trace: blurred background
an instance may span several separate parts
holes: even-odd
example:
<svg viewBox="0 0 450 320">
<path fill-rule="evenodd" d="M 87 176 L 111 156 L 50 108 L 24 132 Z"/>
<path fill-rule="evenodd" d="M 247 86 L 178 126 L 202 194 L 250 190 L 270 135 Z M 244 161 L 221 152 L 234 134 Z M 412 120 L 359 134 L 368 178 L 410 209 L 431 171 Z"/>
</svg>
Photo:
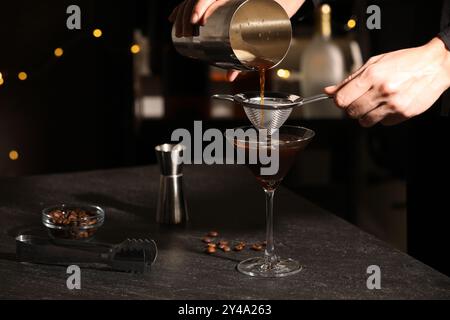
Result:
<svg viewBox="0 0 450 320">
<path fill-rule="evenodd" d="M 216 93 L 234 93 L 257 89 L 259 84 L 257 74 L 243 74 L 232 84 L 226 82 L 224 71 L 178 55 L 171 44 L 169 14 L 179 1 L 167 0 L 129 0 L 15 1 L 3 0 L 0 5 L 0 176 L 8 177 L 155 164 L 154 145 L 170 141 L 171 132 L 177 128 L 193 128 L 193 120 L 203 120 L 204 127 L 226 129 L 249 123 L 241 109 L 211 101 L 210 95 Z M 406 184 L 405 180 L 406 136 L 405 125 L 364 129 L 341 113 L 329 101 L 297 111 L 290 119 L 290 123 L 308 127 L 316 131 L 317 136 L 285 181 L 286 186 L 324 208 L 387 241 L 399 249 L 406 250 Z M 371 55 L 411 45 L 411 39 L 396 36 L 389 27 L 369 32 L 365 27 L 367 2 L 359 0 L 327 1 L 331 8 L 331 21 L 327 20 L 308 2 L 292 20 L 295 38 L 287 58 L 267 75 L 269 89 L 305 95 L 316 94 L 326 85 L 334 84 L 362 65 Z M 74 3 L 81 8 L 81 30 L 67 30 L 67 7 Z M 408 20 L 408 11 L 398 2 L 389 13 Z M 408 33 L 408 25 L 404 24 L 397 34 Z M 329 23 L 331 32 L 324 32 L 324 24 Z"/>
</svg>

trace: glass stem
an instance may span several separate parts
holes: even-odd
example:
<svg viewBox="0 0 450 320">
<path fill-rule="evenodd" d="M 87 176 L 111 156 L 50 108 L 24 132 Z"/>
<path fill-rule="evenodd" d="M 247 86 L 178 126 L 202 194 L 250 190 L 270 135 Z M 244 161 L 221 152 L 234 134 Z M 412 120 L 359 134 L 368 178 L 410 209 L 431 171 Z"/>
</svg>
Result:
<svg viewBox="0 0 450 320">
<path fill-rule="evenodd" d="M 273 206 L 274 190 L 265 190 L 266 200 L 266 241 L 265 258 L 266 264 L 270 267 L 274 265 L 274 264 L 278 262 L 278 258 L 275 254 L 273 235 Z"/>
</svg>

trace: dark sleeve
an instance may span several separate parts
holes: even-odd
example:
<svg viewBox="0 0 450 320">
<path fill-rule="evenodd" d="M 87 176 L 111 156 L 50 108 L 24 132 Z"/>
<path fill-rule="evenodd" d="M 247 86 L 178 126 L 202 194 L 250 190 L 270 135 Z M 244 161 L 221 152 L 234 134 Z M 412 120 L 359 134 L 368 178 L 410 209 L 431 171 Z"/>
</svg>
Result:
<svg viewBox="0 0 450 320">
<path fill-rule="evenodd" d="M 442 39 L 448 49 L 450 50 L 450 0 L 445 0 L 443 4 L 442 14 L 441 25 L 441 31 L 438 36 Z"/>
<path fill-rule="evenodd" d="M 450 50 L 450 26 L 444 29 L 444 30 L 440 32 L 438 36 L 440 37 L 445 44 L 448 50 Z"/>
</svg>

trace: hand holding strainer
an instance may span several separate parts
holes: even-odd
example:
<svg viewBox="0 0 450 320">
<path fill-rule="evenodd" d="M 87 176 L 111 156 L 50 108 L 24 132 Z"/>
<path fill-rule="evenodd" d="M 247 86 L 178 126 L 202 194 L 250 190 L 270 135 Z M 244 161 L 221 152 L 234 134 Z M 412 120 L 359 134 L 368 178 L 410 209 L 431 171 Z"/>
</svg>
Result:
<svg viewBox="0 0 450 320">
<path fill-rule="evenodd" d="M 247 116 L 255 128 L 260 129 L 277 130 L 282 126 L 289 117 L 294 107 L 298 107 L 310 103 L 328 99 L 333 97 L 325 94 L 321 94 L 305 98 L 291 94 L 272 92 L 267 92 L 265 95 L 263 104 L 261 104 L 260 92 L 248 92 L 234 95 L 224 95 L 220 94 L 211 96 L 214 99 L 225 100 L 238 103 L 238 104 L 242 105 Z"/>
</svg>

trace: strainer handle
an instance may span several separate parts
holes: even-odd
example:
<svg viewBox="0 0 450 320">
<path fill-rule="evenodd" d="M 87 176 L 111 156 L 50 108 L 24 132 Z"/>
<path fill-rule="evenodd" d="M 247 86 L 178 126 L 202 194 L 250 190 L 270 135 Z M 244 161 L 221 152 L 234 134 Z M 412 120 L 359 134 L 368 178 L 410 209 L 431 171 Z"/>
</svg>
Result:
<svg viewBox="0 0 450 320">
<path fill-rule="evenodd" d="M 220 94 L 216 94 L 211 97 L 213 99 L 220 100 L 224 100 L 234 102 L 234 97 L 232 95 Z"/>
<path fill-rule="evenodd" d="M 308 97 L 303 99 L 302 104 L 303 105 L 307 104 L 324 100 L 329 99 L 334 97 L 331 95 L 323 94 L 319 94 L 314 96 Z"/>
</svg>

